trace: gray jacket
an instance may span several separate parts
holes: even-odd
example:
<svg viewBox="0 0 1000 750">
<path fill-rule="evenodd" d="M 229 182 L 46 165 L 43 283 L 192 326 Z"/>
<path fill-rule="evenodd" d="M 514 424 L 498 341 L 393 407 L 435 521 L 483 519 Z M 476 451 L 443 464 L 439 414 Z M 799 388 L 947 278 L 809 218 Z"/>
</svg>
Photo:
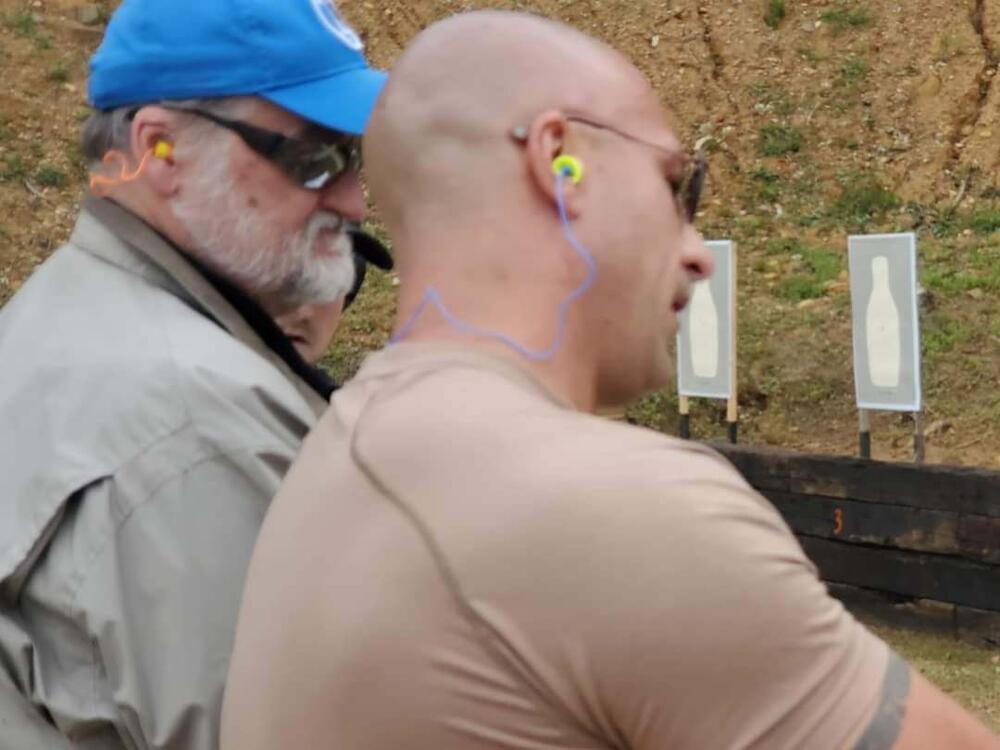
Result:
<svg viewBox="0 0 1000 750">
<path fill-rule="evenodd" d="M 213 748 L 217 746 L 218 718 L 245 571 L 264 512 L 306 433 L 327 404 L 274 353 L 223 296 L 169 244 L 137 218 L 108 201 L 89 200 L 68 243 L 51 256 L 0 313 L 0 750 L 47 748 Z"/>
</svg>

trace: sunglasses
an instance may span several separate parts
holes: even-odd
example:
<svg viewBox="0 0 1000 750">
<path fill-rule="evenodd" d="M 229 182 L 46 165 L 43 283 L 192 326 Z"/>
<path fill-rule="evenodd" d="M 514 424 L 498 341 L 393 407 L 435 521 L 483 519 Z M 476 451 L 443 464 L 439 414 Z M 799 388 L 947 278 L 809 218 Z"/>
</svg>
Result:
<svg viewBox="0 0 1000 750">
<path fill-rule="evenodd" d="M 191 114 L 207 120 L 236 134 L 252 150 L 273 164 L 299 185 L 310 190 L 319 190 L 334 182 L 345 173 L 359 171 L 362 165 L 361 138 L 314 126 L 308 132 L 314 133 L 316 137 L 304 139 L 288 136 L 281 133 L 223 117 L 195 108 L 163 107 L 175 111 Z"/>
<path fill-rule="evenodd" d="M 693 224 L 699 207 L 708 169 L 707 159 L 703 151 L 698 151 L 694 156 L 686 158 L 684 172 L 679 178 L 667 180 L 677 202 L 678 210 L 688 223 Z M 584 115 L 568 114 L 565 120 L 612 133 L 619 137 L 659 151 L 673 158 L 678 157 L 675 152 L 610 125 L 598 121 Z M 515 141 L 523 143 L 527 140 L 527 128 L 517 127 L 510 132 Z"/>
</svg>

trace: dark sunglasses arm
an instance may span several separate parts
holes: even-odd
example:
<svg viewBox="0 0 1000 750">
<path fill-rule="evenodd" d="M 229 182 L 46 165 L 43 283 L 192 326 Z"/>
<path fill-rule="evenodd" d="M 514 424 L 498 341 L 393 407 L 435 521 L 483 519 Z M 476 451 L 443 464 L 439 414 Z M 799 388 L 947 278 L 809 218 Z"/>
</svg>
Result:
<svg viewBox="0 0 1000 750">
<path fill-rule="evenodd" d="M 688 220 L 693 222 L 695 218 L 708 173 L 708 164 L 706 154 L 702 151 L 698 151 L 694 156 L 690 168 L 689 176 L 684 187 L 684 194 L 683 198 Z"/>
<path fill-rule="evenodd" d="M 234 132 L 242 138 L 251 148 L 264 156 L 270 156 L 285 142 L 291 139 L 280 133 L 264 129 L 245 123 L 199 111 L 199 115 L 213 122 Z"/>
<path fill-rule="evenodd" d="M 201 109 L 181 107 L 171 107 L 167 106 L 163 108 L 183 113 L 188 113 L 212 122 L 235 133 L 251 148 L 258 153 L 266 157 L 271 155 L 285 142 L 291 139 L 282 134 L 223 117 Z"/>
</svg>

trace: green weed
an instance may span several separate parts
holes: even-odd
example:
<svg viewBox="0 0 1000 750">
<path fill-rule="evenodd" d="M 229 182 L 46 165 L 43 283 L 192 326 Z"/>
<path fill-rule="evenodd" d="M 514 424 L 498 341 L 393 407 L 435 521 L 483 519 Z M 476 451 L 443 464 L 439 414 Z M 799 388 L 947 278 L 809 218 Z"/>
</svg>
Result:
<svg viewBox="0 0 1000 750">
<path fill-rule="evenodd" d="M 795 111 L 795 104 L 786 88 L 770 81 L 758 81 L 751 86 L 751 93 L 758 101 L 758 109 L 775 113 L 780 117 L 787 117 Z"/>
<path fill-rule="evenodd" d="M 29 12 L 20 12 L 9 15 L 4 21 L 4 25 L 20 37 L 30 37 L 35 33 L 37 26 L 37 21 L 34 15 Z"/>
<path fill-rule="evenodd" d="M 782 279 L 775 288 L 775 293 L 779 298 L 789 301 L 802 301 L 808 299 L 815 299 L 824 296 L 826 290 L 824 285 L 813 277 L 801 274 L 797 274 Z"/>
<path fill-rule="evenodd" d="M 63 83 L 69 80 L 69 70 L 64 62 L 59 62 L 49 70 L 48 78 L 54 82 Z"/>
<path fill-rule="evenodd" d="M 674 432 L 678 421 L 677 398 L 676 392 L 672 389 L 666 389 L 645 395 L 628 406 L 626 410 L 626 419 L 631 423 L 666 432 Z"/>
<path fill-rule="evenodd" d="M 914 220 L 916 226 L 928 228 L 935 238 L 943 238 L 954 237 L 966 229 L 978 234 L 989 235 L 1000 230 L 1000 206 L 982 206 L 969 213 L 960 213 L 953 210 L 937 208 L 923 204 L 910 202 L 906 204 L 905 210 Z"/>
<path fill-rule="evenodd" d="M 978 270 L 985 271 L 992 274 L 1000 274 L 1000 246 L 974 249 L 969 259 L 971 265 Z"/>
<path fill-rule="evenodd" d="M 773 226 L 773 222 L 770 216 L 750 215 L 739 217 L 735 223 L 735 230 L 741 237 L 748 237 L 757 234 L 772 231 Z"/>
<path fill-rule="evenodd" d="M 976 209 L 967 219 L 967 226 L 975 232 L 981 234 L 989 234 L 995 232 L 1000 231 L 1000 208 L 993 207 Z"/>
<path fill-rule="evenodd" d="M 853 173 L 841 178 L 842 187 L 841 192 L 831 208 L 830 217 L 841 222 L 862 227 L 871 221 L 884 218 L 885 214 L 900 205 L 900 199 L 893 193 L 882 185 L 877 176 L 869 173 Z"/>
<path fill-rule="evenodd" d="M 61 187 L 65 185 L 67 181 L 66 174 L 61 170 L 55 167 L 49 166 L 43 166 L 37 172 L 35 178 L 40 185 L 47 187 Z"/>
<path fill-rule="evenodd" d="M 842 255 L 825 249 L 808 246 L 804 246 L 801 252 L 804 264 L 820 282 L 824 283 L 836 279 L 842 270 Z"/>
<path fill-rule="evenodd" d="M 779 238 L 768 241 L 765 247 L 766 255 L 797 257 L 801 270 L 781 280 L 773 291 L 777 297 L 790 301 L 801 301 L 825 296 L 827 289 L 827 283 L 837 278 L 842 270 L 842 256 L 827 249 L 806 244 L 794 238 Z"/>
<path fill-rule="evenodd" d="M 926 317 L 923 327 L 922 340 L 924 353 L 930 359 L 947 353 L 959 345 L 967 341 L 972 335 L 972 330 L 964 323 L 943 313 L 935 313 Z"/>
<path fill-rule="evenodd" d="M 765 253 L 770 256 L 781 255 L 791 255 L 799 252 L 802 246 L 799 240 L 794 238 L 775 238 L 767 241 L 765 245 Z"/>
<path fill-rule="evenodd" d="M 965 272 L 952 269 L 928 269 L 921 274 L 923 286 L 931 290 L 950 294 L 979 288 L 982 283 L 980 279 Z"/>
<path fill-rule="evenodd" d="M 824 376 L 819 375 L 799 380 L 792 381 L 786 389 L 788 400 L 792 403 L 802 405 L 813 405 L 826 403 L 843 395 L 843 383 L 828 375 Z M 804 323 L 807 327 L 810 323 Z"/>
<path fill-rule="evenodd" d="M 23 179 L 27 176 L 28 168 L 21 154 L 15 152 L 5 156 L 3 166 L 0 170 L 0 181 L 14 181 Z"/>
<path fill-rule="evenodd" d="M 710 155 L 721 152 L 722 148 L 722 143 L 717 138 L 711 137 L 704 142 L 702 147 L 705 152 Z"/>
<path fill-rule="evenodd" d="M 952 211 L 944 210 L 924 204 L 913 202 L 907 202 L 903 210 L 912 218 L 914 227 L 924 228 L 928 229 L 933 237 L 939 239 L 953 236 L 959 233 L 962 228 L 960 218 Z"/>
<path fill-rule="evenodd" d="M 799 56 L 805 61 L 811 64 L 815 65 L 823 59 L 821 55 L 811 48 L 805 47 L 799 47 L 796 51 Z"/>
<path fill-rule="evenodd" d="M 823 191 L 823 186 L 818 165 L 812 164 L 803 164 L 795 177 L 790 181 L 790 192 L 794 198 L 792 202 L 796 207 L 796 211 L 804 211 L 813 206 L 819 201 Z"/>
<path fill-rule="evenodd" d="M 867 64 L 863 59 L 851 57 L 841 65 L 838 85 L 845 87 L 855 87 L 867 74 Z"/>
<path fill-rule="evenodd" d="M 758 149 L 760 154 L 766 156 L 779 156 L 799 152 L 803 144 L 803 135 L 792 126 L 771 123 L 761 128 L 759 136 Z"/>
<path fill-rule="evenodd" d="M 795 225 L 801 228 L 811 228 L 820 225 L 826 218 L 826 210 L 820 206 L 812 209 L 808 211 L 804 211 L 796 214 L 794 220 Z"/>
<path fill-rule="evenodd" d="M 758 167 L 750 172 L 749 175 L 753 181 L 752 189 L 746 197 L 750 203 L 775 203 L 781 195 L 781 187 L 779 175 L 765 167 Z"/>
<path fill-rule="evenodd" d="M 768 0 L 765 12 L 764 21 L 771 29 L 777 29 L 786 16 L 785 0 Z"/>
<path fill-rule="evenodd" d="M 871 25 L 873 19 L 866 9 L 857 5 L 850 6 L 843 2 L 837 8 L 826 11 L 820 15 L 820 20 L 830 25 L 835 31 L 840 32 L 850 29 L 862 28 Z"/>
</svg>

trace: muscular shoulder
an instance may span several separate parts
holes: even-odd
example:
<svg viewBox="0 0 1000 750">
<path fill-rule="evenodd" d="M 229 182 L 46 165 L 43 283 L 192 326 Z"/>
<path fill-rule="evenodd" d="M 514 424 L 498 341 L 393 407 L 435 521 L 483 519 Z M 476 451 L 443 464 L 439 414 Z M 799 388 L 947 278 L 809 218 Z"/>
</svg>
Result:
<svg viewBox="0 0 1000 750">
<path fill-rule="evenodd" d="M 488 453 L 501 472 L 505 463 L 525 467 L 566 462 L 573 468 L 564 472 L 567 481 L 581 474 L 609 473 L 645 476 L 648 471 L 659 472 L 666 459 L 672 480 L 694 478 L 741 481 L 732 466 L 717 453 L 695 443 L 674 439 L 656 432 L 580 413 L 556 402 L 536 383 L 480 367 L 452 366 L 394 375 L 381 380 L 364 379 L 350 383 L 333 399 L 341 418 L 377 440 L 379 451 L 391 452 L 395 445 L 409 453 L 439 454 L 447 447 L 449 456 L 471 457 Z"/>
<path fill-rule="evenodd" d="M 502 547 L 520 539 L 537 547 L 545 558 L 583 544 L 592 553 L 622 551 L 636 556 L 651 555 L 655 566 L 672 564 L 661 553 L 664 548 L 681 552 L 702 534 L 755 538 L 761 531 L 792 551 L 798 547 L 774 508 L 750 488 L 734 468 L 718 454 L 702 446 L 647 430 L 579 413 L 557 405 L 536 390 L 491 372 L 457 368 L 410 381 L 379 385 L 352 384 L 334 400 L 339 419 L 354 423 L 359 450 L 396 487 L 446 529 L 461 527 L 466 532 L 448 540 L 455 550 L 465 549 L 476 558 L 503 553 Z M 355 398 L 367 386 L 374 395 Z"/>
</svg>

